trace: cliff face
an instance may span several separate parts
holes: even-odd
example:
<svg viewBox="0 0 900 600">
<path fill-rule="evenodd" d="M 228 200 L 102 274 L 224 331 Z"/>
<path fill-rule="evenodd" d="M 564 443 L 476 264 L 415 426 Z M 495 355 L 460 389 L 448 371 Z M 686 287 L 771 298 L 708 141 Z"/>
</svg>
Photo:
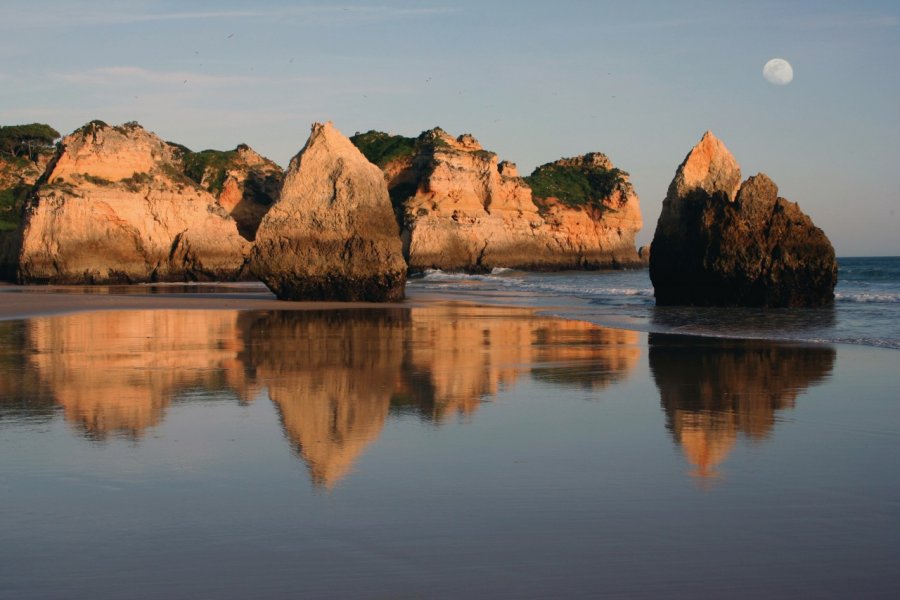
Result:
<svg viewBox="0 0 900 600">
<path fill-rule="evenodd" d="M 380 170 L 365 159 L 352 143 L 330 124 L 314 124 L 307 146 L 292 160 L 286 175 L 280 199 L 263 218 L 256 236 L 251 265 L 254 273 L 281 299 L 294 300 L 334 299 L 341 300 L 389 301 L 403 299 L 406 273 L 397 225 L 392 211 L 386 183 Z"/>
<path fill-rule="evenodd" d="M 239 235 L 234 222 L 211 195 L 182 174 L 176 148 L 134 123 L 113 127 L 94 121 L 65 138 L 25 209 L 19 262 L 19 281 L 23 283 L 97 283 L 194 280 L 232 280 L 242 275 L 250 245 Z"/>
<path fill-rule="evenodd" d="M 724 145 L 708 131 L 679 166 L 664 202 L 652 243 L 650 257 L 650 273 L 658 305 L 781 306 L 820 306 L 832 303 L 837 276 L 837 265 L 833 248 L 827 237 L 796 204 L 779 197 L 777 186 L 763 173 L 741 183 L 740 167 Z"/>
<path fill-rule="evenodd" d="M 499 161 L 497 155 L 484 149 L 470 134 L 454 138 L 439 128 L 425 132 L 416 140 L 372 132 L 356 135 L 353 139 L 370 160 L 383 169 L 402 231 L 405 254 L 412 270 L 435 268 L 447 270 L 484 271 L 497 267 L 535 269 L 595 268 L 638 265 L 633 235 L 642 226 L 638 202 L 625 173 L 614 171 L 621 178 L 601 196 L 593 189 L 585 191 L 577 201 L 547 193 L 557 172 L 565 177 L 574 174 L 588 182 L 592 175 L 615 170 L 603 155 L 593 154 L 544 166 L 539 178 L 543 195 L 536 198 L 529 181 L 520 177 L 514 164 Z"/>
<path fill-rule="evenodd" d="M 259 154 L 243 143 L 230 151 L 205 150 L 197 153 L 182 148 L 181 159 L 185 174 L 217 198 L 219 205 L 235 220 L 240 235 L 250 241 L 254 240 L 260 221 L 279 196 L 285 173 L 277 164 Z"/>
<path fill-rule="evenodd" d="M 18 259 L 18 253 L 21 243 L 21 223 L 24 206 L 34 185 L 46 168 L 53 155 L 51 150 L 41 150 L 33 156 L 5 156 L 0 153 L 0 280 L 15 281 Z"/>
</svg>

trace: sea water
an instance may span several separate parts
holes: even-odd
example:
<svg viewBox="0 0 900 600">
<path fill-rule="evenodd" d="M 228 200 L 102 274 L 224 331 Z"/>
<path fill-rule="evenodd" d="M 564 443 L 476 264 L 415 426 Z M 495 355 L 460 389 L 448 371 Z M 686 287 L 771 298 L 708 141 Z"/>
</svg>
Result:
<svg viewBox="0 0 900 600">
<path fill-rule="evenodd" d="M 432 270 L 409 282 L 410 291 L 436 292 L 463 299 L 543 307 L 553 314 L 583 319 L 602 325 L 648 332 L 687 334 L 718 337 L 763 339 L 802 342 L 846 343 L 900 349 L 900 257 L 850 257 L 839 259 L 839 271 L 834 307 L 814 309 L 772 309 L 693 307 L 656 307 L 648 270 L 594 271 L 575 271 L 552 273 L 533 273 L 496 268 L 491 274 L 469 275 Z"/>
</svg>

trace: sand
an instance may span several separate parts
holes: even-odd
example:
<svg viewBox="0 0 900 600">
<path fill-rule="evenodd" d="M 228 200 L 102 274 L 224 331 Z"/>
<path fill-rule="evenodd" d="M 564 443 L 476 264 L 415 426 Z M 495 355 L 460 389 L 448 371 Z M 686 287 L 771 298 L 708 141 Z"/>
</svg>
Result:
<svg viewBox="0 0 900 600">
<path fill-rule="evenodd" d="M 111 310 L 144 310 L 163 309 L 188 310 L 313 310 L 411 306 L 422 302 L 422 297 L 402 303 L 390 303 L 380 304 L 357 302 L 290 302 L 277 300 L 273 294 L 256 286 L 218 284 L 187 286 L 173 285 L 149 286 L 19 286 L 0 283 L 0 320 L 19 319 L 90 311 Z"/>
</svg>

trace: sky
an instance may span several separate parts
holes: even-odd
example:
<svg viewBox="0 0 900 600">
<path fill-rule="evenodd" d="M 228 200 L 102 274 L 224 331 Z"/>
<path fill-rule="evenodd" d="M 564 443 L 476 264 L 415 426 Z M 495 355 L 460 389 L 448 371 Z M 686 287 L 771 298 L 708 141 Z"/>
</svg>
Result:
<svg viewBox="0 0 900 600">
<path fill-rule="evenodd" d="M 0 125 L 45 121 L 65 134 L 95 118 L 114 124 L 136 120 L 165 139 L 196 149 L 230 149 L 244 142 L 283 166 L 304 146 L 312 122 L 330 120 L 347 135 L 371 129 L 412 136 L 438 125 L 452 134 L 472 133 L 485 147 L 518 164 L 521 174 L 559 158 L 598 150 L 631 175 L 646 221 L 637 244 L 649 244 L 667 187 L 678 165 L 706 130 L 711 130 L 732 150 L 746 177 L 764 171 L 778 184 L 781 195 L 797 203 L 831 239 L 839 256 L 900 255 L 900 3 L 895 0 L 818 1 L 534 0 L 343 1 L 142 1 L 0 0 Z M 777 56 L 792 64 L 795 78 L 789 85 L 775 86 L 762 77 L 763 64 Z"/>
</svg>

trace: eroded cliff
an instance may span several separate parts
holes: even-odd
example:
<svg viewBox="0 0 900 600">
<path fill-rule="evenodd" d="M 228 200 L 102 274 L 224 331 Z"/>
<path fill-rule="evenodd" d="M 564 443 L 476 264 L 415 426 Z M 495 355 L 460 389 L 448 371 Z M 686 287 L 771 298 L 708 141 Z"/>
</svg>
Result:
<svg viewBox="0 0 900 600">
<path fill-rule="evenodd" d="M 249 244 L 239 235 L 234 221 L 208 192 L 183 175 L 177 149 L 135 123 L 114 127 L 94 121 L 62 139 L 55 155 L 28 202 L 24 216 L 17 280 L 24 283 L 95 283 L 200 280 L 232 280 L 243 275 Z"/>
<path fill-rule="evenodd" d="M 538 168 L 528 179 L 520 177 L 514 164 L 500 161 L 495 153 L 485 150 L 471 134 L 454 137 L 437 127 L 413 139 L 372 131 L 351 137 L 366 156 L 383 169 L 404 241 L 404 252 L 411 270 L 439 269 L 484 272 L 496 267 L 544 270 L 635 266 L 639 263 L 633 237 L 642 225 L 638 199 L 627 179 L 627 173 L 614 168 L 605 156 L 598 153 L 562 160 Z"/>
</svg>

